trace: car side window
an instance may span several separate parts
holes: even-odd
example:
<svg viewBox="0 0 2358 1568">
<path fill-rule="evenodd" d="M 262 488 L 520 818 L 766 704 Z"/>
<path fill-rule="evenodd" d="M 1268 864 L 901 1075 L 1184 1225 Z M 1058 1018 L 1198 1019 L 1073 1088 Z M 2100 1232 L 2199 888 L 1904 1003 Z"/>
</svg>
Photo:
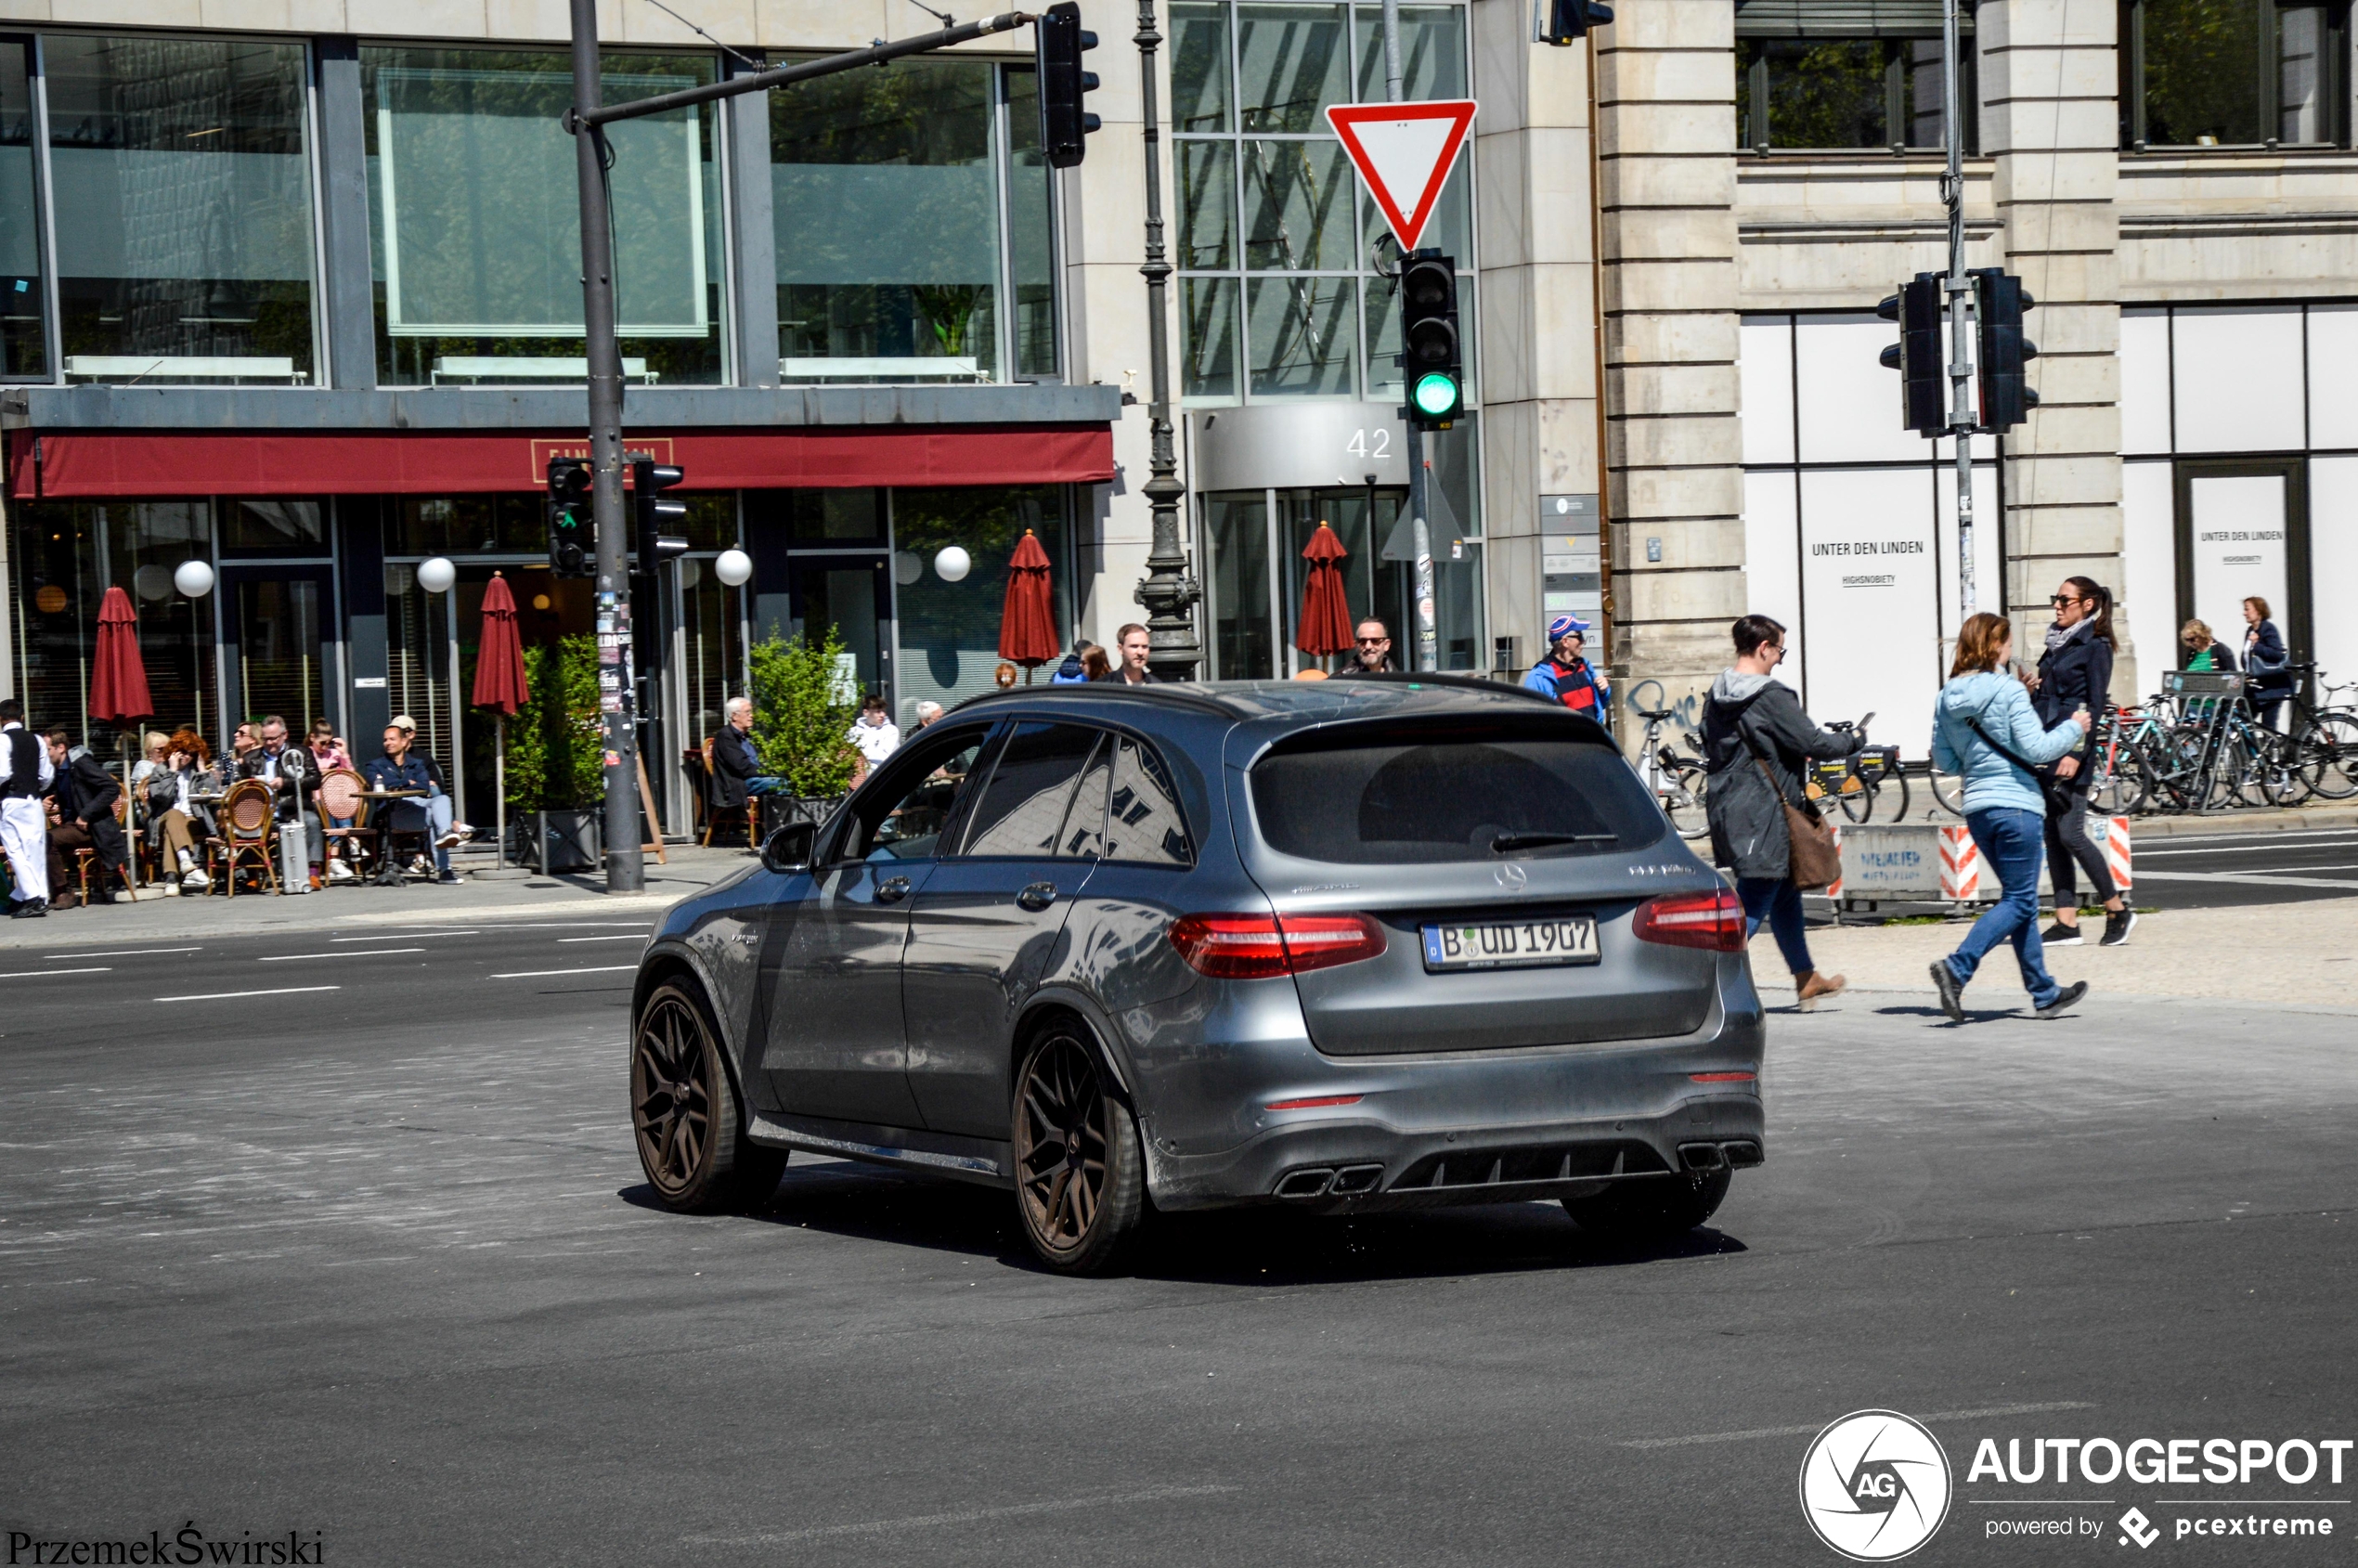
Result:
<svg viewBox="0 0 2358 1568">
<path fill-rule="evenodd" d="M 1103 856 L 1106 860 L 1174 866 L 1192 866 L 1194 852 L 1167 764 L 1153 748 L 1127 735 L 1120 736 L 1112 759 L 1108 823 Z"/>
<path fill-rule="evenodd" d="M 859 810 L 840 859 L 875 861 L 930 859 L 940 853 L 939 838 L 971 788 L 977 764 L 991 732 L 989 726 L 977 726 L 934 739 L 923 738 L 906 749 L 910 754 L 887 764 L 892 772 L 875 781 L 885 786 L 864 809 Z"/>
<path fill-rule="evenodd" d="M 1083 771 L 1066 817 L 1056 849 L 1057 858 L 1090 860 L 1102 859 L 1109 779 L 1112 764 L 1113 736 L 1102 735 Z"/>
<path fill-rule="evenodd" d="M 1004 745 L 973 811 L 961 853 L 967 857 L 1047 858 L 1056 854 L 1080 781 L 1100 740 L 1100 732 L 1085 726 L 1042 722 L 1017 724 Z"/>
</svg>

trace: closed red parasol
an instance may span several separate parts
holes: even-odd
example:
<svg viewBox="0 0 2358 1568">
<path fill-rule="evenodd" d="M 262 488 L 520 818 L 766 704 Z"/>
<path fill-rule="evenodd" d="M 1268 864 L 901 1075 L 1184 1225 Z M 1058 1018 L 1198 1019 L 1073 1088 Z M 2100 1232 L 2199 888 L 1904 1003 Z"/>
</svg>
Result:
<svg viewBox="0 0 2358 1568">
<path fill-rule="evenodd" d="M 530 700 L 512 594 L 503 577 L 496 571 L 484 594 L 476 673 L 472 696 L 473 706 L 491 708 L 496 712 L 496 784 L 498 824 L 495 866 L 503 871 L 506 831 L 504 770 L 504 723 Z"/>
<path fill-rule="evenodd" d="M 998 652 L 1002 658 L 1026 667 L 1028 680 L 1030 669 L 1057 658 L 1061 646 L 1056 628 L 1050 575 L 1051 561 L 1032 532 L 1028 528 L 1012 557 L 1004 598 Z"/>
<path fill-rule="evenodd" d="M 1322 520 L 1301 554 L 1310 564 L 1304 590 L 1295 646 L 1304 653 L 1322 657 L 1352 649 L 1355 631 L 1340 564 L 1348 554 L 1331 527 Z"/>
<path fill-rule="evenodd" d="M 90 715 L 111 726 L 123 728 L 155 712 L 140 653 L 136 609 L 125 592 L 119 585 L 106 590 L 99 614 L 88 704 Z"/>
</svg>

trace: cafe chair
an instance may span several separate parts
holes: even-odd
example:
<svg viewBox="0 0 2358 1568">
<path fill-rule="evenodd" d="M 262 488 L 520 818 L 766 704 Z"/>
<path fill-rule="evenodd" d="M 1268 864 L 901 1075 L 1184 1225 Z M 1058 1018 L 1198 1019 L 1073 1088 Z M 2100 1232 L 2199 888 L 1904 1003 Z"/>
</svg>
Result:
<svg viewBox="0 0 2358 1568">
<path fill-rule="evenodd" d="M 89 874 L 97 853 L 96 847 L 83 847 L 73 850 L 81 901 L 86 907 L 89 901 Z M 128 797 L 119 794 L 113 810 L 118 825 L 126 835 L 126 847 L 131 857 L 138 853 L 136 844 L 129 839 Z M 136 885 L 129 857 L 117 870 L 123 880 L 125 892 L 136 900 Z"/>
<path fill-rule="evenodd" d="M 218 845 L 224 851 L 228 896 L 234 898 L 240 863 L 249 855 L 258 860 L 271 892 L 282 892 L 276 865 L 277 830 L 272 792 L 265 781 L 251 778 L 233 784 L 225 795 L 216 815 L 220 833 L 210 843 Z"/>
<path fill-rule="evenodd" d="M 344 845 L 346 867 L 355 869 L 352 864 L 362 843 L 377 832 L 367 823 L 372 802 L 362 797 L 368 784 L 357 771 L 348 769 L 330 769 L 324 773 L 314 798 L 325 844 L 322 864 L 323 874 L 330 852 L 339 842 Z M 347 819 L 351 825 L 340 828 L 327 825 L 330 819 Z"/>
</svg>

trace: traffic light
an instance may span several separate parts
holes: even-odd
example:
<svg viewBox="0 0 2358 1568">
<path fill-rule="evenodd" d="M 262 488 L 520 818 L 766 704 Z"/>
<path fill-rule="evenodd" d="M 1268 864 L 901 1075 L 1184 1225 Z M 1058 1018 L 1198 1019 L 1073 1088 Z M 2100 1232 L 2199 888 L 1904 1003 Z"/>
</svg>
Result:
<svg viewBox="0 0 2358 1568">
<path fill-rule="evenodd" d="M 1944 394 L 1946 369 L 1941 348 L 1943 275 L 1924 271 L 1879 304 L 1877 315 L 1900 325 L 1900 342 L 1883 349 L 1879 362 L 1900 372 L 1904 427 L 1929 437 L 1946 434 L 1950 429 Z"/>
<path fill-rule="evenodd" d="M 1446 429 L 1463 412 L 1462 366 L 1454 259 L 1435 249 L 1424 249 L 1405 259 L 1397 285 L 1402 305 L 1402 364 L 1407 393 L 1407 418 L 1419 429 Z"/>
<path fill-rule="evenodd" d="M 548 531 L 550 568 L 557 578 L 587 578 L 594 577 L 594 526 L 591 505 L 592 476 L 589 460 L 578 457 L 551 456 L 548 462 Z"/>
<path fill-rule="evenodd" d="M 2024 365 L 2039 354 L 2035 344 L 2023 336 L 2024 314 L 2035 307 L 2035 301 L 2018 279 L 1999 268 L 1972 269 L 1977 322 L 1977 360 L 1982 430 L 1996 434 L 2026 421 L 2028 411 L 2039 405 L 2038 393 L 2027 385 Z"/>
<path fill-rule="evenodd" d="M 1036 20 L 1037 88 L 1042 112 L 1042 141 L 1050 167 L 1064 168 L 1082 164 L 1085 152 L 1084 136 L 1100 128 L 1100 117 L 1083 110 L 1083 95 L 1100 85 L 1097 74 L 1082 69 L 1082 54 L 1098 45 L 1096 34 L 1081 27 L 1079 6 L 1071 0 L 1062 0 L 1041 12 Z"/>
<path fill-rule="evenodd" d="M 651 574 L 660 564 L 684 552 L 690 546 L 685 537 L 665 532 L 666 525 L 683 527 L 688 507 L 683 500 L 667 498 L 663 493 L 684 483 L 684 471 L 675 466 L 658 464 L 641 458 L 631 464 L 636 571 Z"/>
<path fill-rule="evenodd" d="M 1548 0 L 1548 20 L 1540 40 L 1554 46 L 1568 46 L 1585 35 L 1590 28 L 1612 23 L 1615 18 L 1612 7 L 1596 0 Z"/>
</svg>

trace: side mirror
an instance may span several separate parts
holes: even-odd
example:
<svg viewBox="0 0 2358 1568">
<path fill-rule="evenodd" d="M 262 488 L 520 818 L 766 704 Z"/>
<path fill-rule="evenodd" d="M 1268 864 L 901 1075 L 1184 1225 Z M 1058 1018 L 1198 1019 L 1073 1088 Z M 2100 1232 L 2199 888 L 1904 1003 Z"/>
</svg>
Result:
<svg viewBox="0 0 2358 1568">
<path fill-rule="evenodd" d="M 761 860 L 765 869 L 779 875 L 809 872 L 814 854 L 818 824 L 804 822 L 783 825 L 771 834 L 762 846 Z"/>
</svg>

